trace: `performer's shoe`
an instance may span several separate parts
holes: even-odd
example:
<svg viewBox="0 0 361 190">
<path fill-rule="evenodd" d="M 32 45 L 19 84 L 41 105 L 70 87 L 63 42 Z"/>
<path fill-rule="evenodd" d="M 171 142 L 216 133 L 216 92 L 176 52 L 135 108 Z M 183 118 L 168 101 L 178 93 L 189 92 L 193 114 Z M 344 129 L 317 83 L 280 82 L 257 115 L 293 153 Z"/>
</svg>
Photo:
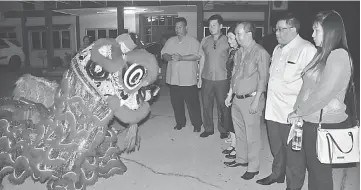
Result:
<svg viewBox="0 0 361 190">
<path fill-rule="evenodd" d="M 228 134 L 226 133 L 221 133 L 220 136 L 221 139 L 224 139 L 228 137 Z"/>
<path fill-rule="evenodd" d="M 214 134 L 214 132 L 208 132 L 204 131 L 204 132 L 200 134 L 200 137 L 204 138 Z"/>
<path fill-rule="evenodd" d="M 224 157 L 230 159 L 235 159 L 236 158 L 236 154 L 231 155 L 233 154 L 229 154 Z"/>
<path fill-rule="evenodd" d="M 183 126 L 177 125 L 173 128 L 176 130 L 180 130 L 186 126 Z"/>
<path fill-rule="evenodd" d="M 284 177 L 281 177 L 277 179 L 277 178 L 272 177 L 272 175 L 271 175 L 267 177 L 256 181 L 256 183 L 263 185 L 270 185 L 274 183 L 284 183 Z"/>
<path fill-rule="evenodd" d="M 259 171 L 255 172 L 247 172 L 249 171 L 245 172 L 243 176 L 240 178 L 246 179 L 244 180 L 249 180 L 254 178 L 254 176 L 259 174 Z"/>
<path fill-rule="evenodd" d="M 228 167 L 236 167 L 241 166 L 245 167 L 248 166 L 248 163 L 238 163 L 234 160 L 235 161 L 228 162 L 224 162 L 224 164 Z"/>
<path fill-rule="evenodd" d="M 232 148 L 230 149 L 226 149 L 221 152 L 224 154 L 229 154 L 236 149 L 234 148 L 236 147 L 229 146 Z"/>
</svg>

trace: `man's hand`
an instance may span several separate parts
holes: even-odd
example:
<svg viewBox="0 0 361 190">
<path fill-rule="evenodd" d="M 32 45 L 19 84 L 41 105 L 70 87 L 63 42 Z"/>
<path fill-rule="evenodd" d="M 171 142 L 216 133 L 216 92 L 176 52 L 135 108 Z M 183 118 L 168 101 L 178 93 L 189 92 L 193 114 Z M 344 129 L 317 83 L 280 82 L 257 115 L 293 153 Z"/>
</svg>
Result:
<svg viewBox="0 0 361 190">
<path fill-rule="evenodd" d="M 249 111 L 250 114 L 256 114 L 258 112 L 258 108 L 259 100 L 258 98 L 255 98 L 251 104 Z"/>
<path fill-rule="evenodd" d="M 166 53 L 162 55 L 162 58 L 167 61 L 172 61 L 172 55 Z"/>
<path fill-rule="evenodd" d="M 172 60 L 175 61 L 180 61 L 181 59 L 181 55 L 177 53 L 172 55 Z"/>
<path fill-rule="evenodd" d="M 231 103 L 232 99 L 232 94 L 229 95 L 228 94 L 225 100 L 225 104 L 227 108 L 228 107 L 232 105 L 232 101 Z"/>
<path fill-rule="evenodd" d="M 293 124 L 299 121 L 300 120 L 302 120 L 301 117 L 296 114 L 295 112 L 296 111 L 292 112 L 288 115 L 288 120 L 287 118 L 288 123 Z"/>
</svg>

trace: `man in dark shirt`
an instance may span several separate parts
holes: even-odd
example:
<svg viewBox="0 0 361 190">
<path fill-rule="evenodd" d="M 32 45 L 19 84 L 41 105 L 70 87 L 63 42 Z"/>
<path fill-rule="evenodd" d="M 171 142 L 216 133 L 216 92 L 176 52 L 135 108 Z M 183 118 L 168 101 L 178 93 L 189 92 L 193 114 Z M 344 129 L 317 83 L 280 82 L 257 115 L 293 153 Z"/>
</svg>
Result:
<svg viewBox="0 0 361 190">
<path fill-rule="evenodd" d="M 221 30 L 223 26 L 223 18 L 219 15 L 214 15 L 208 18 L 210 35 L 202 39 L 199 52 L 200 58 L 200 70 L 198 83 L 198 87 L 201 87 L 203 108 L 203 124 L 205 131 L 199 137 L 207 137 L 210 135 L 214 134 L 213 114 L 214 98 L 216 98 L 218 111 L 218 130 L 219 130 L 221 139 L 227 138 L 227 129 L 231 123 L 230 109 L 225 106 L 224 101 L 226 98 L 229 87 L 229 81 L 227 78 L 227 74 L 226 63 L 228 59 L 229 46 L 225 35 L 222 35 Z"/>
</svg>

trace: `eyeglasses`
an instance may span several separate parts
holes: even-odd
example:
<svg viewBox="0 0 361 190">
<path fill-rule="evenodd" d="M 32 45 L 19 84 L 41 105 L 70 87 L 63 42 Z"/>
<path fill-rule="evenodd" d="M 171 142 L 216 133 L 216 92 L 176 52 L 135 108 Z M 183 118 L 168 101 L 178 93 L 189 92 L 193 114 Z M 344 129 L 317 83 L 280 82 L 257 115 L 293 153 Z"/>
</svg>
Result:
<svg viewBox="0 0 361 190">
<path fill-rule="evenodd" d="M 288 27 L 284 28 L 275 28 L 275 32 L 279 31 L 277 32 L 283 32 L 288 29 L 292 28 L 294 27 Z"/>
</svg>

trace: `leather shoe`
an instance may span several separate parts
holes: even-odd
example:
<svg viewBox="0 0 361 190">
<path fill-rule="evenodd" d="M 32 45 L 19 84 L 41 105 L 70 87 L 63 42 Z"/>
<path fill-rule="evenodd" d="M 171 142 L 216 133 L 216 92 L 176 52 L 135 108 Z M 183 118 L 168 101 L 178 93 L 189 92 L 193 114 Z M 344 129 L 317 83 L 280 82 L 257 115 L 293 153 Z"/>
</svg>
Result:
<svg viewBox="0 0 361 190">
<path fill-rule="evenodd" d="M 228 134 L 226 133 L 221 133 L 220 136 L 221 139 L 224 139 L 228 137 Z"/>
<path fill-rule="evenodd" d="M 224 157 L 230 159 L 235 159 L 236 158 L 236 154 L 233 155 L 229 154 Z"/>
<path fill-rule="evenodd" d="M 223 150 L 222 153 L 225 154 L 229 154 L 233 151 L 235 150 L 235 146 L 234 148 L 232 145 L 230 150 L 228 149 Z"/>
<path fill-rule="evenodd" d="M 199 128 L 197 128 L 195 127 L 193 131 L 194 132 L 200 132 L 201 130 L 200 126 Z"/>
<path fill-rule="evenodd" d="M 267 177 L 256 181 L 256 183 L 263 185 L 270 185 L 274 183 L 284 183 L 284 177 L 282 178 L 277 178 L 279 179 L 271 177 L 271 175 Z"/>
<path fill-rule="evenodd" d="M 184 126 L 177 125 L 173 128 L 176 130 L 180 130 L 184 127 L 186 126 Z"/>
<path fill-rule="evenodd" d="M 224 162 L 224 164 L 228 167 L 236 167 L 241 166 L 245 167 L 248 166 L 248 163 L 237 163 L 236 161 L 232 161 L 230 162 Z"/>
<path fill-rule="evenodd" d="M 247 172 L 249 171 L 245 172 L 243 176 L 240 178 L 246 179 L 244 180 L 249 180 L 254 178 L 254 176 L 259 174 L 259 171 L 255 172 Z"/>
<path fill-rule="evenodd" d="M 204 131 L 204 132 L 200 134 L 200 137 L 204 138 L 214 134 L 214 132 L 208 132 Z"/>
</svg>

